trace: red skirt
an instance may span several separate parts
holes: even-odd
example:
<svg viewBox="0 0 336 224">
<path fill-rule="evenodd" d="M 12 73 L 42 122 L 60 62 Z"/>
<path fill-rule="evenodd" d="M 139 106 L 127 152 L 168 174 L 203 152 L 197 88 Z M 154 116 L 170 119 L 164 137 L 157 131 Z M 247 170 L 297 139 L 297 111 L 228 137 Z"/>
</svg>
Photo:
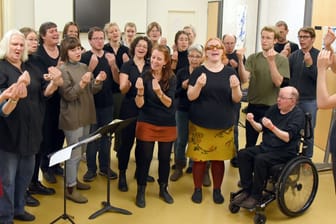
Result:
<svg viewBox="0 0 336 224">
<path fill-rule="evenodd" d="M 137 139 L 144 141 L 148 141 L 153 142 L 153 141 L 162 142 L 172 142 L 176 140 L 177 135 L 177 131 L 176 126 L 159 126 L 155 125 L 145 122 L 137 122 L 136 126 L 136 130 L 135 134 Z"/>
</svg>

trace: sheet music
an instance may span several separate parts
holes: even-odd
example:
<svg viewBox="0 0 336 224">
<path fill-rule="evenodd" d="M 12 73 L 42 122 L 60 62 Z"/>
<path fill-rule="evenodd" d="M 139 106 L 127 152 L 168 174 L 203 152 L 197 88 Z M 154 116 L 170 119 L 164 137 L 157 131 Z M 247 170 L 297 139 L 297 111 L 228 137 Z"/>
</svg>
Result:
<svg viewBox="0 0 336 224">
<path fill-rule="evenodd" d="M 78 145 L 77 143 L 75 144 L 70 146 L 56 152 L 50 157 L 49 167 L 53 166 L 54 165 L 58 164 L 69 159 L 70 159 L 71 155 L 72 149 L 76 147 Z"/>
</svg>

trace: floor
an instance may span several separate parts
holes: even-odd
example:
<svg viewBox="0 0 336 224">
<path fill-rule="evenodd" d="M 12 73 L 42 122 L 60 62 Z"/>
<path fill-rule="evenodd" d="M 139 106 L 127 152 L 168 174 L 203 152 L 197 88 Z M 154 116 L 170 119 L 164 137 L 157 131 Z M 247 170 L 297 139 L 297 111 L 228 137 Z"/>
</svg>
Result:
<svg viewBox="0 0 336 224">
<path fill-rule="evenodd" d="M 147 188 L 146 199 L 146 208 L 141 209 L 134 204 L 136 192 L 136 182 L 133 178 L 135 165 L 133 154 L 132 156 L 127 176 L 130 192 L 120 192 L 117 188 L 117 180 L 110 181 L 111 194 L 110 199 L 111 205 L 117 207 L 125 209 L 131 212 L 131 215 L 126 215 L 111 211 L 102 214 L 94 219 L 87 218 L 102 207 L 102 201 L 107 201 L 107 183 L 105 178 L 98 175 L 95 181 L 91 183 L 91 190 L 82 192 L 90 201 L 86 204 L 76 204 L 70 201 L 66 201 L 66 213 L 73 216 L 73 221 L 78 224 L 95 223 L 99 224 L 114 223 L 118 223 L 129 224 L 127 223 L 151 224 L 192 223 L 197 224 L 210 223 L 214 224 L 231 223 L 244 224 L 249 223 L 253 223 L 254 212 L 242 209 L 236 214 L 232 214 L 228 208 L 230 192 L 237 190 L 238 170 L 230 166 L 229 161 L 226 161 L 226 167 L 222 190 L 225 200 L 224 204 L 218 205 L 213 203 L 212 198 L 212 187 L 203 188 L 203 202 L 200 204 L 195 204 L 190 200 L 193 189 L 193 182 L 191 174 L 185 174 L 181 179 L 176 182 L 170 182 L 169 190 L 175 200 L 174 204 L 169 205 L 162 201 L 158 196 L 158 183 L 149 183 Z M 319 172 L 319 186 L 317 195 L 312 205 L 303 215 L 294 218 L 290 218 L 282 214 L 275 201 L 266 208 L 267 224 L 278 223 L 295 224 L 299 223 L 312 224 L 320 223 L 327 224 L 334 224 L 336 219 L 336 196 L 333 187 L 333 182 L 332 175 L 330 171 Z M 40 200 L 41 205 L 35 208 L 27 207 L 27 210 L 36 216 L 35 223 L 43 224 L 50 223 L 64 213 L 63 206 L 63 181 L 61 177 L 58 177 L 58 183 L 51 185 L 43 183 L 56 189 L 57 193 L 53 196 L 45 196 L 35 195 Z M 315 148 L 313 161 L 319 163 L 323 161 L 324 151 Z M 157 160 L 155 155 L 151 167 L 150 174 L 157 178 Z M 117 171 L 117 162 L 114 151 L 112 154 L 112 168 Z M 81 178 L 86 170 L 86 164 L 81 162 L 79 178 Z M 72 223 L 62 218 L 55 223 Z M 240 136 L 244 136 L 244 129 L 240 128 Z M 17 224 L 24 222 L 14 222 Z"/>
</svg>

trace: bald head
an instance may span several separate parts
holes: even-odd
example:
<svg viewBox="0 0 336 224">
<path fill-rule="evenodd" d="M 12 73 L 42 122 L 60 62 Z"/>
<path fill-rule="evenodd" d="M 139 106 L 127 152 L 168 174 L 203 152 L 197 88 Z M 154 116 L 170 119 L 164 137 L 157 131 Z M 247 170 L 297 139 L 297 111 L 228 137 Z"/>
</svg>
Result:
<svg viewBox="0 0 336 224">
<path fill-rule="evenodd" d="M 236 42 L 236 36 L 232 34 L 225 34 L 222 39 L 222 43 L 223 42 L 227 55 L 228 54 L 234 53 L 233 52 L 235 48 Z"/>
<path fill-rule="evenodd" d="M 294 101 L 298 101 L 299 97 L 299 95 L 298 91 L 295 87 L 289 86 L 285 87 L 284 87 L 280 89 L 281 92 L 286 94 L 287 95 L 292 96 L 290 97 L 296 100 Z"/>
</svg>

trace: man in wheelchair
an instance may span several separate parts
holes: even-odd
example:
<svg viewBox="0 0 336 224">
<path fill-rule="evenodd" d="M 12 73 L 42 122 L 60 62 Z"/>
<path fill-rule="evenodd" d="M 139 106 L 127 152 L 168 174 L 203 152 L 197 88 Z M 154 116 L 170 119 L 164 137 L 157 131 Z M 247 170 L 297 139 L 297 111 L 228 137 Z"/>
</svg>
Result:
<svg viewBox="0 0 336 224">
<path fill-rule="evenodd" d="M 240 150 L 238 154 L 239 171 L 241 184 L 242 188 L 242 192 L 233 198 L 232 202 L 234 205 L 248 209 L 254 209 L 258 203 L 262 198 L 262 193 L 268 177 L 270 168 L 275 165 L 285 163 L 297 156 L 299 142 L 301 137 L 300 130 L 304 128 L 305 118 L 304 112 L 300 108 L 296 106 L 299 96 L 298 91 L 293 87 L 288 86 L 280 89 L 277 100 L 277 104 L 270 107 L 265 114 L 261 121 L 255 121 L 252 113 L 247 114 L 246 119 L 250 122 L 254 129 L 259 132 L 263 132 L 261 144 L 256 146 Z"/>
</svg>

